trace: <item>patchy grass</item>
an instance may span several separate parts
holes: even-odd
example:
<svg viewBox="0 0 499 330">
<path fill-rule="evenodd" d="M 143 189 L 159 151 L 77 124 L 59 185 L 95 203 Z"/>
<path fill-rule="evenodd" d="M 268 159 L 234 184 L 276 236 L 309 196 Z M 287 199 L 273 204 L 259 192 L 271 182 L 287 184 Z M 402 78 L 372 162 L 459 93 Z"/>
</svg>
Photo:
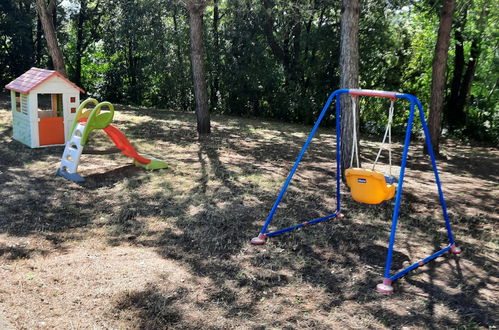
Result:
<svg viewBox="0 0 499 330">
<path fill-rule="evenodd" d="M 152 172 L 137 168 L 113 146 L 102 132 L 94 132 L 78 169 L 87 181 L 80 185 L 55 176 L 63 147 L 30 149 L 13 140 L 8 105 L 5 101 L 0 105 L 0 277 L 0 307 L 8 321 L 16 328 L 140 328 L 144 329 L 185 328 L 323 329 L 340 328 L 450 328 L 471 329 L 497 326 L 497 275 L 499 151 L 493 148 L 464 145 L 448 140 L 443 146 L 448 158 L 439 162 L 444 190 L 457 241 L 464 251 L 461 257 L 445 255 L 406 276 L 395 284 L 396 294 L 387 298 L 376 293 L 374 287 L 382 278 L 393 203 L 374 206 L 360 205 L 351 200 L 346 189 L 342 188 L 344 217 L 273 238 L 264 247 L 249 246 L 249 240 L 258 233 L 310 128 L 256 120 L 214 116 L 212 136 L 198 141 L 193 114 L 149 109 L 118 108 L 114 122 L 136 146 L 139 151 L 167 161 L 171 168 Z M 446 235 L 429 161 L 422 153 L 421 143 L 414 142 L 411 149 L 393 265 L 395 271 L 446 245 Z M 277 228 L 332 213 L 335 208 L 335 139 L 333 130 L 322 129 L 306 156 L 271 226 Z M 363 161 L 367 163 L 375 158 L 379 141 L 363 140 Z M 400 158 L 401 146 L 395 145 L 395 164 Z M 379 168 L 387 172 L 386 163 Z"/>
</svg>

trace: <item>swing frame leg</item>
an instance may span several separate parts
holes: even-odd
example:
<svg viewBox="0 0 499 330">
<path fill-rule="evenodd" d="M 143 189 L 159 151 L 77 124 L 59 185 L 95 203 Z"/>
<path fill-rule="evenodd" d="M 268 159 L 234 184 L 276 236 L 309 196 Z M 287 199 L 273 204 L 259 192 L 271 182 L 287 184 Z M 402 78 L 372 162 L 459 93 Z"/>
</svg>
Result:
<svg viewBox="0 0 499 330">
<path fill-rule="evenodd" d="M 327 100 L 317 120 L 300 152 L 300 153 L 291 170 L 262 228 L 258 236 L 251 239 L 251 244 L 256 245 L 264 245 L 269 237 L 275 236 L 286 232 L 334 218 L 339 218 L 343 217 L 341 210 L 340 184 L 341 176 L 341 139 L 340 116 L 341 112 L 340 103 L 340 95 L 349 92 L 345 89 L 341 89 L 332 93 Z M 319 218 L 304 222 L 297 225 L 271 232 L 267 232 L 268 227 L 287 189 L 289 184 L 295 173 L 300 163 L 302 158 L 314 136 L 332 101 L 336 97 L 336 105 L 336 164 L 337 168 L 336 175 L 336 201 L 337 203 L 336 212 L 324 217 Z"/>
<path fill-rule="evenodd" d="M 447 252 L 458 255 L 462 252 L 455 244 L 447 211 L 433 150 L 431 145 L 429 132 L 426 123 L 422 106 L 419 100 L 414 95 L 391 92 L 351 89 L 339 89 L 330 95 L 319 116 L 288 176 L 258 236 L 252 239 L 251 243 L 255 245 L 262 245 L 266 243 L 269 237 L 277 235 L 329 219 L 342 217 L 340 202 L 341 153 L 340 98 L 341 94 L 349 94 L 353 96 L 368 96 L 405 99 L 410 102 L 410 112 L 407 125 L 402 160 L 393 216 L 383 281 L 375 289 L 382 294 L 392 294 L 394 290 L 392 284 L 396 280 L 411 271 L 442 255 Z M 416 105 L 418 107 L 420 119 L 422 124 L 438 190 L 439 198 L 443 213 L 449 241 L 448 246 L 390 276 L 392 258 L 403 187 L 408 152 Z M 336 189 L 337 205 L 336 212 L 324 217 L 305 222 L 294 226 L 267 233 L 267 229 L 277 208 L 281 201 L 294 174 L 318 127 L 334 98 L 336 98 L 336 160 L 337 170 L 336 177 L 337 185 Z"/>
<path fill-rule="evenodd" d="M 392 284 L 396 280 L 411 271 L 423 265 L 447 252 L 458 255 L 462 252 L 460 248 L 456 247 L 455 244 L 444 198 L 435 158 L 430 139 L 429 131 L 425 121 L 423 109 L 419 100 L 412 96 L 408 96 L 407 99 L 411 102 L 410 113 L 407 126 L 398 187 L 397 190 L 395 205 L 392 220 L 392 224 L 385 268 L 384 278 L 382 282 L 376 286 L 376 290 L 380 293 L 386 295 L 392 294 L 394 290 Z M 407 161 L 407 157 L 415 109 L 416 104 L 418 108 L 421 121 L 425 135 L 428 152 L 430 156 L 436 183 L 438 188 L 439 198 L 443 213 L 449 241 L 449 245 L 433 254 L 411 265 L 391 276 L 390 271 L 397 224 L 398 220 L 405 172 Z"/>
</svg>

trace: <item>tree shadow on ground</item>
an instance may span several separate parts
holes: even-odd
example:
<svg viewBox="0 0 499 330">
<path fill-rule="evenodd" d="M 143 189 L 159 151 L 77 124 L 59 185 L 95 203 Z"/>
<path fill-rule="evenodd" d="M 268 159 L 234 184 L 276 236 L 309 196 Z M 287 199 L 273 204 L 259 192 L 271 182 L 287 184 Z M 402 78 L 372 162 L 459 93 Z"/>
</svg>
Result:
<svg viewBox="0 0 499 330">
<path fill-rule="evenodd" d="M 480 290 L 495 283 L 493 276 L 484 276 L 467 270 L 468 276 L 463 274 L 460 257 L 451 255 L 441 257 L 426 264 L 423 269 L 414 271 L 403 277 L 403 281 L 413 286 L 414 290 L 403 290 L 400 294 L 419 303 L 402 306 L 399 307 L 408 309 L 407 315 L 402 316 L 398 308 L 385 308 L 379 305 L 369 306 L 371 313 L 377 317 L 381 322 L 395 328 L 401 327 L 409 324 L 424 327 L 430 329 L 440 329 L 444 327 L 455 327 L 455 322 L 441 306 L 448 308 L 460 317 L 460 324 L 474 327 L 478 325 L 490 327 L 495 325 L 494 314 L 495 304 L 481 297 Z M 433 240 L 435 252 L 441 248 L 441 241 L 434 235 Z M 438 269 L 443 267 L 448 271 L 444 276 Z M 421 279 L 422 275 L 429 279 Z M 465 253 L 471 253 L 464 248 Z M 397 283 L 394 284 L 397 291 Z"/>
<path fill-rule="evenodd" d="M 9 261 L 21 259 L 27 259 L 31 258 L 34 254 L 41 255 L 48 255 L 49 251 L 43 249 L 31 248 L 21 245 L 13 245 L 7 246 L 3 244 L 0 244 L 0 257 L 6 258 Z"/>
<path fill-rule="evenodd" d="M 261 274 L 256 274 L 250 277 L 240 275 L 246 270 L 232 258 L 247 246 L 249 238 L 241 237 L 241 233 L 253 232 L 257 233 L 259 228 L 253 225 L 266 214 L 261 208 L 261 203 L 256 206 L 244 206 L 243 187 L 232 179 L 236 174 L 224 166 L 216 149 L 208 141 L 200 141 L 201 146 L 198 154 L 202 176 L 189 195 L 193 197 L 174 209 L 184 210 L 193 203 L 203 205 L 203 210 L 193 215 L 181 214 L 175 224 L 176 230 L 165 230 L 158 240 L 137 242 L 141 245 L 155 247 L 161 255 L 168 259 L 172 259 L 188 266 L 192 273 L 199 277 L 210 278 L 215 287 L 222 288 L 211 293 L 210 300 L 218 301 L 232 306 L 225 311 L 224 317 L 241 321 L 238 311 L 245 310 L 253 310 L 260 300 L 262 292 L 286 286 L 295 279 L 280 274 L 281 271 L 291 271 L 305 283 L 318 287 L 323 287 L 335 297 L 327 308 L 340 304 L 347 299 L 358 299 L 363 300 L 376 299 L 372 289 L 376 283 L 372 278 L 367 283 L 357 282 L 348 289 L 353 292 L 348 298 L 342 292 L 351 275 L 347 274 L 331 275 L 331 266 L 359 271 L 363 268 L 363 263 L 370 263 L 373 270 L 369 274 L 381 273 L 384 266 L 386 248 L 375 244 L 367 244 L 369 238 L 380 229 L 373 225 L 357 224 L 344 220 L 338 227 L 333 223 L 328 231 L 323 230 L 329 225 L 320 225 L 288 235 L 281 239 L 276 238 L 275 248 L 283 249 L 293 252 L 280 259 L 274 255 L 274 248 L 267 252 L 257 253 L 251 260 L 252 266 L 261 270 Z M 287 218 L 296 219 L 297 215 L 314 217 L 331 211 L 321 198 L 304 200 L 300 193 L 291 191 L 288 195 L 291 203 L 299 206 L 285 208 L 280 216 Z M 215 178 L 227 189 L 227 193 L 208 196 L 209 182 Z M 238 289 L 251 292 L 251 301 L 243 300 L 232 290 L 227 288 L 227 283 L 235 280 Z M 395 250 L 393 264 L 394 269 L 402 268 L 402 264 L 408 260 L 407 256 Z M 318 245 L 323 250 L 339 251 L 326 257 L 315 251 Z M 304 259 L 304 263 L 297 267 L 293 255 Z M 210 301 L 196 304 L 202 309 L 208 308 Z M 267 194 L 260 196 L 261 192 L 256 191 L 257 199 L 268 198 Z M 221 201 L 230 202 L 222 207 L 216 205 Z M 311 210 L 304 210 L 300 205 L 309 205 Z"/>
<path fill-rule="evenodd" d="M 262 292 L 285 288 L 296 282 L 296 276 L 305 284 L 325 289 L 332 297 L 329 303 L 322 307 L 327 310 L 343 305 L 347 300 L 362 301 L 368 305 L 372 315 L 378 315 L 382 323 L 402 326 L 407 324 L 422 325 L 436 328 L 440 325 L 455 326 L 455 321 L 436 313 L 435 309 L 437 304 L 457 303 L 456 296 L 437 288 L 438 284 L 405 277 L 405 282 L 425 291 L 423 297 L 427 296 L 426 309 L 421 312 L 423 316 L 401 316 L 376 307 L 384 298 L 373 291 L 383 272 L 386 255 L 386 245 L 373 244 L 373 237 L 388 237 L 392 208 L 388 206 L 379 210 L 345 201 L 345 208 L 352 211 L 352 215 L 380 213 L 373 218 L 385 219 L 387 228 L 380 228 L 378 224 L 360 224 L 349 219 L 335 220 L 272 239 L 272 245 L 252 255 L 250 263 L 258 272 L 249 276 L 244 275 L 248 270 L 234 258 L 247 248 L 249 237 L 241 233 L 258 233 L 258 225 L 265 217 L 278 191 L 273 195 L 253 187 L 251 193 L 258 201 L 256 205 L 246 205 L 243 196 L 248 190 L 234 179 L 238 174 L 221 160 L 219 150 L 221 145 L 236 151 L 236 155 L 252 153 L 257 164 L 280 159 L 287 163 L 293 160 L 300 147 L 300 138 L 289 144 L 261 141 L 255 146 L 240 146 L 235 140 L 223 141 L 216 137 L 200 142 L 198 157 L 201 168 L 201 176 L 196 187 L 189 193 L 192 197 L 175 206 L 175 210 L 185 210 L 191 205 L 201 205 L 203 209 L 194 214 L 183 212 L 175 223 L 175 230 L 165 230 L 158 240 L 136 242 L 141 245 L 155 247 L 161 256 L 175 260 L 188 267 L 192 273 L 201 278 L 209 278 L 216 289 L 211 288 L 209 302 L 197 302 L 196 307 L 204 311 L 214 302 L 220 303 L 224 311 L 223 316 L 239 325 L 242 321 L 240 310 L 253 314 L 262 298 Z M 279 218 L 272 223 L 277 227 L 294 220 L 317 217 L 332 212 L 324 196 L 318 197 L 313 194 L 303 194 L 303 189 L 290 189 L 286 196 L 286 203 L 279 211 Z M 418 196 L 408 192 L 404 198 L 404 205 L 401 210 L 402 224 L 407 225 L 423 224 L 422 220 L 411 205 L 419 200 Z M 311 171 L 323 177 L 334 177 L 334 170 L 311 163 L 303 165 L 302 169 Z M 411 258 L 395 249 L 392 264 L 392 270 L 401 270 Z M 237 168 L 247 175 L 263 169 L 241 161 Z M 436 268 L 447 261 L 438 261 L 431 262 L 427 273 L 430 278 L 438 276 Z M 433 233 L 434 246 L 438 251 L 446 240 L 445 235 Z M 219 188 L 220 194 L 210 194 L 210 180 L 217 180 L 226 190 Z M 326 147 L 313 151 L 313 158 L 327 158 L 330 154 Z M 398 302 L 407 304 L 413 294 L 412 289 L 407 292 L 402 291 Z M 245 138 L 243 134 L 224 128 L 222 136 L 232 135 L 237 139 Z M 264 317 L 261 322 L 269 322 L 275 326 L 284 326 L 291 319 L 270 321 Z M 472 313 L 471 318 L 481 324 L 490 324 L 488 319 Z M 313 189 L 324 190 L 335 179 L 320 183 Z M 239 290 L 250 293 L 251 300 L 238 296 Z M 478 308 L 477 295 L 471 295 L 468 300 Z M 470 318 L 469 314 L 460 316 L 461 325 L 468 322 Z M 351 271 L 333 274 L 330 269 L 347 269 Z M 362 277 L 350 285 L 352 276 L 363 273 Z M 491 304 L 480 307 L 491 313 Z M 431 229 L 430 225 L 422 225 L 420 230 Z M 237 289 L 227 286 L 235 280 Z M 429 289 L 434 287 L 437 299 Z M 142 320 L 142 327 L 148 320 Z M 282 274 L 292 272 L 292 276 Z"/>
<path fill-rule="evenodd" d="M 132 324 L 133 328 L 138 329 L 162 329 L 178 325 L 183 323 L 182 312 L 175 304 L 178 301 L 183 299 L 186 295 L 187 289 L 181 287 L 177 288 L 174 292 L 170 292 L 165 296 L 160 288 L 151 285 L 143 291 L 139 292 L 130 292 L 118 299 L 116 308 L 122 313 L 124 318 L 135 319 L 141 320 L 138 324 Z"/>
<path fill-rule="evenodd" d="M 114 186 L 118 183 L 126 179 L 134 181 L 133 179 L 139 180 L 140 173 L 145 170 L 131 164 L 111 169 L 101 173 L 95 173 L 95 170 L 93 170 L 94 173 L 84 176 L 85 182 L 81 183 L 81 186 L 87 189 L 92 190 L 108 187 L 109 188 Z M 108 169 L 107 167 L 104 169 Z"/>
<path fill-rule="evenodd" d="M 483 301 L 478 293 L 484 286 L 493 285 L 494 273 L 492 259 L 465 245 L 465 251 L 474 251 L 472 262 L 485 268 L 462 290 L 454 283 L 466 281 L 460 263 L 452 264 L 445 255 L 416 273 L 412 273 L 396 284 L 399 295 L 388 299 L 375 293 L 374 287 L 382 278 L 392 210 L 391 203 L 375 208 L 357 204 L 343 193 L 343 207 L 347 216 L 312 226 L 271 239 L 265 247 L 251 247 L 248 241 L 258 233 L 304 140 L 304 132 L 298 130 L 277 134 L 278 138 L 271 139 L 256 133 L 257 124 L 217 125 L 211 137 L 200 141 L 189 124 L 171 124 L 162 114 L 149 113 L 156 121 L 151 127 L 146 123 L 131 124 L 126 131 L 135 137 L 166 141 L 180 149 L 167 156 L 180 159 L 171 173 L 190 177 L 193 186 L 183 189 L 170 182 L 146 198 L 138 189 L 150 186 L 151 177 L 140 169 L 127 166 L 102 173 L 91 173 L 86 184 L 78 185 L 15 168 L 24 163 L 14 156 L 19 151 L 13 144 L 7 147 L 9 163 L 3 170 L 1 191 L 10 197 L 0 205 L 1 213 L 9 215 L 0 221 L 0 229 L 14 236 L 25 236 L 42 232 L 53 236 L 79 228 L 93 226 L 97 217 L 104 217 L 103 226 L 115 228 L 107 232 L 110 245 L 124 244 L 153 249 L 161 256 L 184 266 L 199 284 L 199 297 L 187 287 L 190 283 L 179 283 L 175 289 L 154 281 L 144 289 L 131 292 L 125 289 L 115 300 L 111 311 L 134 328 L 203 327 L 297 327 L 304 324 L 317 327 L 324 323 L 332 312 L 354 302 L 380 323 L 399 327 L 410 325 L 433 327 L 446 326 L 453 327 L 472 321 L 484 326 L 493 324 L 493 303 Z M 290 187 L 272 225 L 277 228 L 335 212 L 334 145 L 330 134 L 318 134 L 318 145 L 313 145 L 297 174 L 297 184 Z M 446 235 L 434 230 L 412 205 L 421 200 L 416 194 L 404 193 L 400 225 L 406 231 L 413 230 L 416 243 L 439 249 Z M 316 314 L 304 313 L 297 291 L 304 288 L 316 295 L 318 309 Z M 397 240 L 392 270 L 401 269 L 414 256 Z M 188 318 L 191 313 L 220 313 L 220 324 L 204 324 Z M 409 316 L 379 305 L 401 306 L 414 305 L 414 296 L 424 304 Z M 264 189 L 262 182 L 243 181 L 241 177 L 253 176 L 279 177 Z M 159 218 L 168 225 L 157 233 L 144 219 Z M 438 309 L 441 305 L 464 312 L 451 318 L 441 314 Z M 52 152 L 27 152 L 33 156 L 32 161 L 47 161 Z M 192 151 L 194 157 L 182 155 L 187 146 L 200 146 Z M 200 166 L 195 176 L 181 167 Z M 455 291 L 448 291 L 432 278 L 438 278 Z M 20 249 L 18 254 L 29 258 L 34 252 Z M 273 306 L 279 309 L 266 313 L 261 308 Z M 465 309 L 458 299 L 464 299 L 471 309 Z M 440 267 L 451 270 L 447 277 Z M 106 199 L 113 194 L 119 197 L 111 201 Z M 40 196 L 53 196 L 40 202 Z M 3 255 L 8 257 L 12 253 L 7 249 Z M 409 235 L 402 230 L 400 238 Z"/>
</svg>

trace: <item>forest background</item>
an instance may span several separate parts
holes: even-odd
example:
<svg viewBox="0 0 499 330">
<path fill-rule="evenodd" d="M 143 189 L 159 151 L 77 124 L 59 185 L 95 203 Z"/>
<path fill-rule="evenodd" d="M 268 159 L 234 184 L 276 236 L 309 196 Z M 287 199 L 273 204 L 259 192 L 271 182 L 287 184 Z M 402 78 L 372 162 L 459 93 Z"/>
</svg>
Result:
<svg viewBox="0 0 499 330">
<path fill-rule="evenodd" d="M 204 12 L 204 51 L 210 112 L 249 117 L 267 118 L 309 124 L 314 122 L 327 96 L 339 87 L 341 1 L 325 0 L 213 0 Z M 188 9 L 181 1 L 155 0 L 63 0 L 52 11 L 58 40 L 64 56 L 68 78 L 97 98 L 123 104 L 187 111 L 195 109 L 191 70 Z M 456 0 L 447 71 L 443 120 L 443 135 L 492 143 L 499 143 L 499 117 L 497 84 L 499 79 L 499 61 L 497 23 L 499 16 L 497 0 Z M 360 71 L 360 87 L 366 89 L 392 90 L 417 95 L 425 105 L 429 103 L 431 87 L 431 74 L 441 7 L 441 1 L 367 0 L 361 2 L 359 37 Z M 33 66 L 52 69 L 52 60 L 48 53 L 41 22 L 37 14 L 35 2 L 30 0 L 1 0 L 0 5 L 0 83 L 4 85 Z M 361 105 L 361 131 L 378 134 L 386 123 L 387 106 L 380 100 Z M 408 110 L 398 106 L 394 126 L 402 129 L 406 121 Z"/>
</svg>

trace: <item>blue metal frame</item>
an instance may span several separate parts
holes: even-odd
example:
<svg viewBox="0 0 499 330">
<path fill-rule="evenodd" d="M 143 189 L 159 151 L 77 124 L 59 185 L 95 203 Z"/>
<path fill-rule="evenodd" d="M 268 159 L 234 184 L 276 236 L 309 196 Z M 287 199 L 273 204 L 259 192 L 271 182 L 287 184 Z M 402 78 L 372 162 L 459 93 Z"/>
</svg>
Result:
<svg viewBox="0 0 499 330">
<path fill-rule="evenodd" d="M 260 233 L 268 237 L 277 235 L 277 234 L 293 230 L 302 227 L 303 224 L 268 233 L 266 233 L 268 227 L 273 217 L 275 212 L 283 197 L 291 180 L 294 175 L 303 156 L 315 134 L 331 103 L 334 98 L 337 97 L 336 104 L 336 124 L 337 128 L 336 137 L 338 142 L 341 138 L 338 128 L 340 124 L 340 104 L 339 95 L 349 92 L 344 88 L 343 90 L 338 90 L 331 94 L 327 100 L 314 126 L 300 152 L 298 157 L 293 166 L 271 210 Z M 340 210 L 340 175 L 341 171 L 337 171 L 336 175 L 337 183 L 337 210 L 334 216 L 330 216 L 318 219 L 320 221 L 311 220 L 315 223 L 335 217 L 339 214 Z M 337 167 L 340 168 L 340 150 L 339 143 L 337 143 Z"/>
<path fill-rule="evenodd" d="M 392 220 L 391 230 L 384 274 L 384 278 L 393 281 L 403 276 L 414 269 L 436 258 L 446 252 L 450 251 L 454 244 L 454 240 L 449 219 L 436 163 L 434 152 L 430 141 L 430 137 L 424 114 L 423 108 L 418 98 L 412 95 L 392 92 L 346 89 L 339 89 L 332 93 L 328 98 L 319 116 L 299 154 L 260 232 L 260 236 L 265 237 L 269 237 L 274 236 L 300 228 L 304 226 L 313 224 L 341 216 L 341 197 L 340 193 L 341 167 L 341 123 L 340 96 L 343 94 L 349 94 L 353 96 L 363 96 L 386 97 L 393 99 L 407 99 L 410 103 L 410 111 L 407 124 L 402 159 Z M 430 156 L 437 186 L 449 240 L 449 245 L 445 248 L 411 265 L 391 276 L 390 275 L 393 251 L 402 195 L 405 172 L 410 141 L 416 106 L 418 109 L 420 118 L 424 132 L 428 151 Z M 336 99 L 336 163 L 337 167 L 336 176 L 336 186 L 337 201 L 336 212 L 324 217 L 319 218 L 286 228 L 270 232 L 267 232 L 268 227 L 287 189 L 289 184 L 295 173 L 304 154 L 308 148 L 320 124 L 334 99 Z"/>
</svg>

